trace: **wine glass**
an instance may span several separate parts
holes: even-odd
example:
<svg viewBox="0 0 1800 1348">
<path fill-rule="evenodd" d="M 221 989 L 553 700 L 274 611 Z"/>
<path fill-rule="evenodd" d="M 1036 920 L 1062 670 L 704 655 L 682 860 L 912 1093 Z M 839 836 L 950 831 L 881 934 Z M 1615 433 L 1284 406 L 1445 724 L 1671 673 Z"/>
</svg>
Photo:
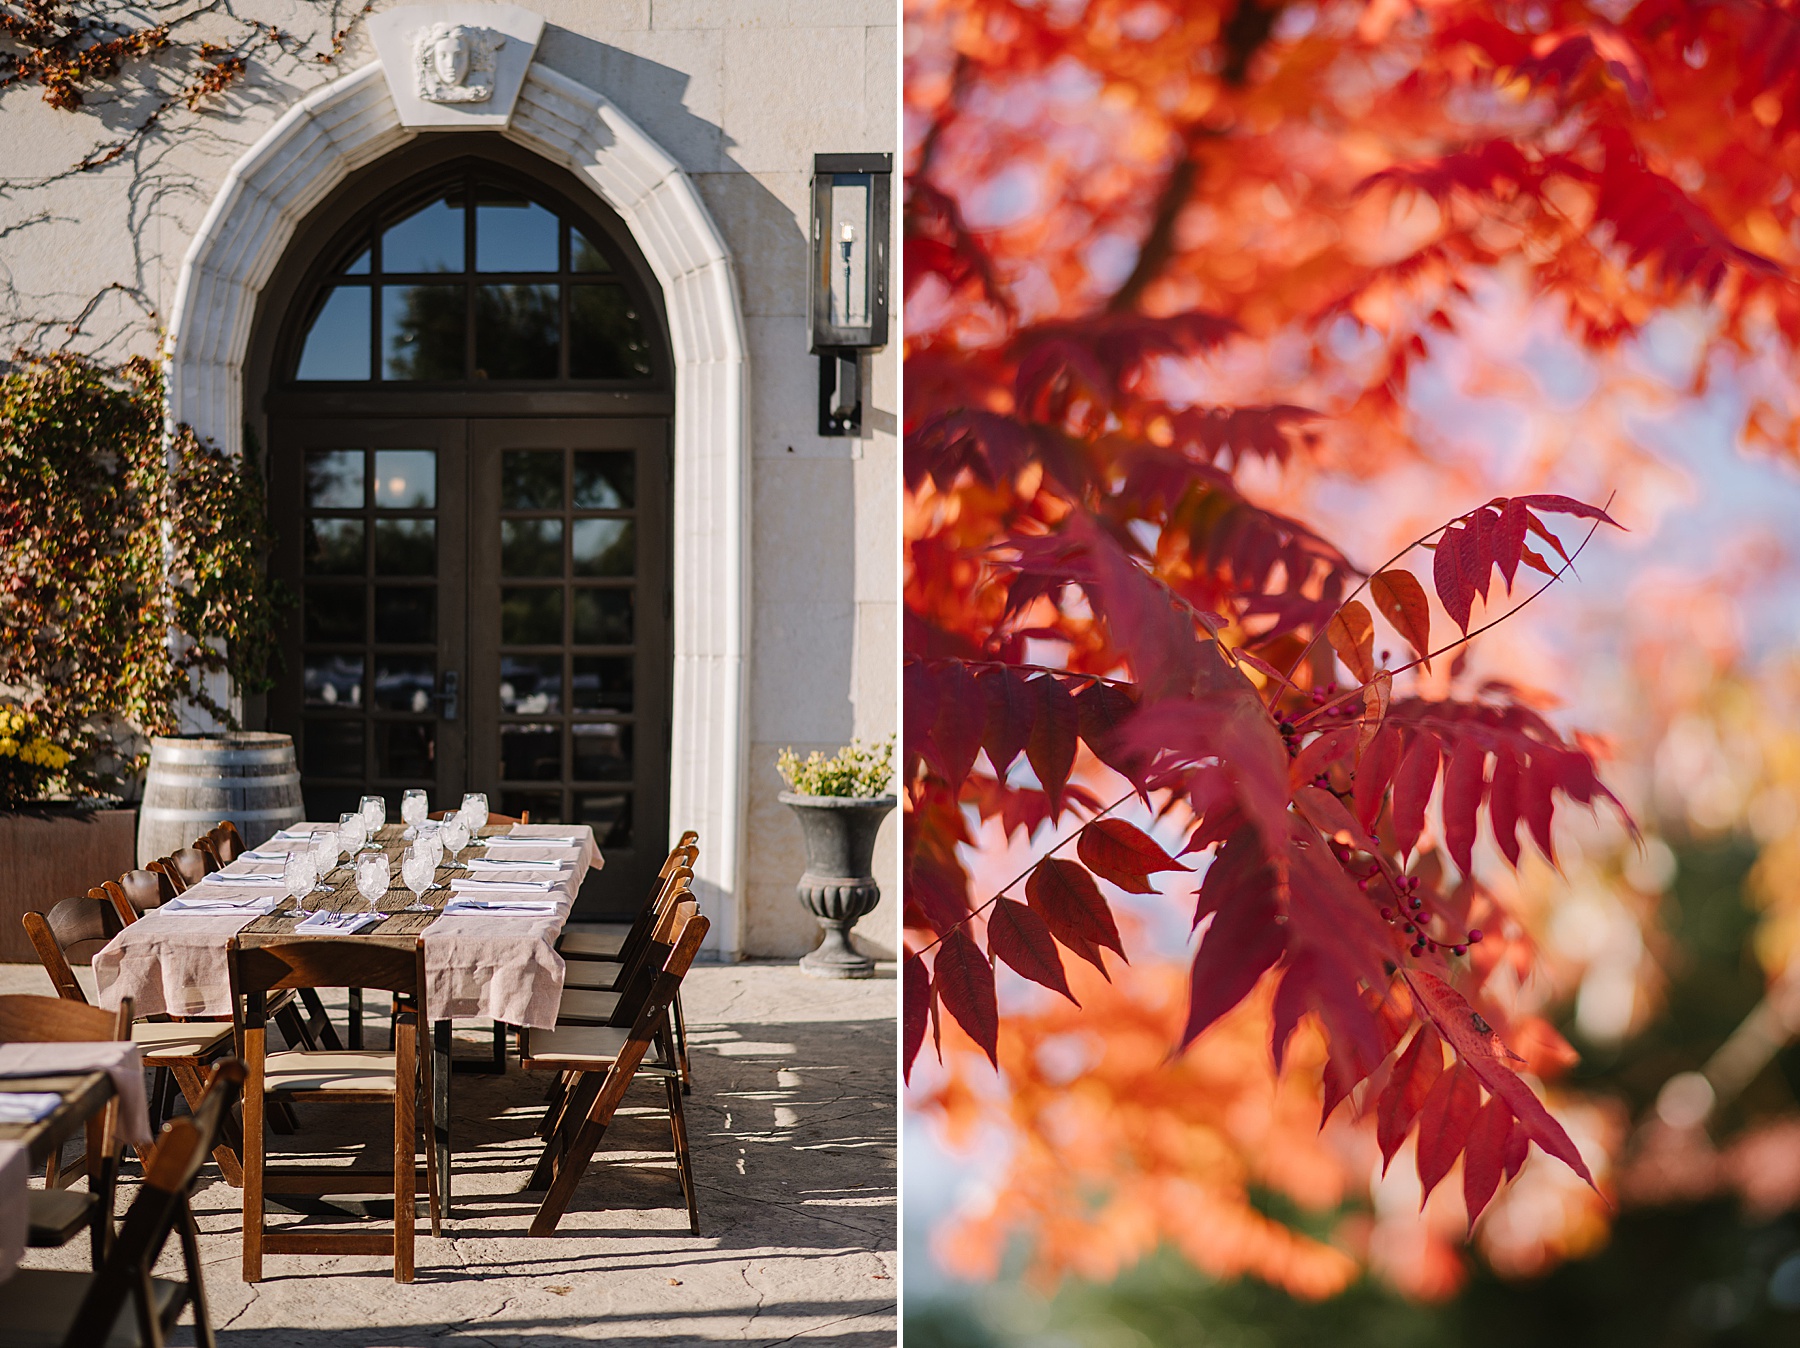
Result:
<svg viewBox="0 0 1800 1348">
<path fill-rule="evenodd" d="M 386 822 L 386 805 L 385 798 L 379 795 L 363 795 L 359 802 L 359 813 L 364 823 L 366 839 L 373 839 Z"/>
<path fill-rule="evenodd" d="M 465 793 L 457 815 L 467 822 L 471 836 L 476 836 L 487 823 L 489 816 L 488 800 L 484 792 Z"/>
<path fill-rule="evenodd" d="M 356 857 L 355 870 L 357 892 L 370 904 L 370 911 L 379 912 L 379 903 L 388 891 L 391 881 L 391 864 L 386 852 L 379 850 L 360 854 Z"/>
<path fill-rule="evenodd" d="M 430 856 L 434 869 L 441 863 L 444 851 L 443 828 L 443 821 L 427 820 L 418 824 L 418 835 L 414 845 Z"/>
<path fill-rule="evenodd" d="M 353 854 L 360 850 L 367 836 L 365 822 L 359 810 L 341 814 L 338 823 L 338 831 L 340 844 L 346 853 Z"/>
<path fill-rule="evenodd" d="M 417 836 L 417 826 L 429 815 L 429 804 L 427 792 L 421 789 L 409 789 L 404 792 L 401 801 L 401 818 L 407 827 L 403 835 L 405 839 L 412 840 Z"/>
<path fill-rule="evenodd" d="M 315 872 L 318 883 L 314 892 L 329 892 L 331 888 L 328 879 L 330 872 L 335 869 L 340 849 L 340 838 L 335 830 L 328 829 L 313 835 L 309 850 L 315 862 Z"/>
<path fill-rule="evenodd" d="M 448 852 L 454 865 L 457 860 L 457 854 L 470 843 L 471 830 L 466 820 L 459 814 L 445 822 L 439 833 L 444 847 Z"/>
<path fill-rule="evenodd" d="M 317 879 L 317 864 L 313 852 L 305 847 L 287 852 L 283 864 L 283 886 L 287 893 L 293 897 L 297 911 L 305 912 L 305 896 L 310 893 Z"/>
<path fill-rule="evenodd" d="M 432 887 L 435 868 L 430 852 L 413 846 L 402 855 L 401 874 L 403 882 L 412 893 L 414 902 L 402 910 L 411 912 L 432 911 L 431 906 L 423 903 L 423 894 Z"/>
</svg>

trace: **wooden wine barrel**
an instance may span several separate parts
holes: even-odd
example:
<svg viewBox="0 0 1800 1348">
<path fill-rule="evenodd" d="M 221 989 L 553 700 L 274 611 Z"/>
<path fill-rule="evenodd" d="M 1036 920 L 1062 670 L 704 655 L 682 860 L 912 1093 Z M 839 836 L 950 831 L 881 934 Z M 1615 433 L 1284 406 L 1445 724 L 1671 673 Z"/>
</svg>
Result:
<svg viewBox="0 0 1800 1348">
<path fill-rule="evenodd" d="M 137 855 L 140 866 L 190 844 L 223 819 L 235 823 L 247 846 L 255 847 L 280 829 L 303 820 L 302 794 L 291 736 L 285 734 L 243 732 L 213 735 L 154 738 L 139 816 Z"/>
</svg>

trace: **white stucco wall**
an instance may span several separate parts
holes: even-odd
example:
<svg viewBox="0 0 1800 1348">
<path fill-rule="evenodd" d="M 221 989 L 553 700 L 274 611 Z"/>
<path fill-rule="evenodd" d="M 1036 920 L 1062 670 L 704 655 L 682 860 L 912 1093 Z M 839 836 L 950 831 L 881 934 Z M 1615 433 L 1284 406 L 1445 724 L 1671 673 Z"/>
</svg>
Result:
<svg viewBox="0 0 1800 1348">
<path fill-rule="evenodd" d="M 831 749 L 853 737 L 883 738 L 897 726 L 897 346 L 873 354 L 863 439 L 828 439 L 816 435 L 817 362 L 807 351 L 806 228 L 812 155 L 897 149 L 896 33 L 890 0 L 546 0 L 531 6 L 548 20 L 537 57 L 548 68 L 603 92 L 679 163 L 692 180 L 734 259 L 749 355 L 751 511 L 749 773 L 742 949 L 747 955 L 799 955 L 813 943 L 816 928 L 792 895 L 803 862 L 797 825 L 775 799 L 781 785 L 772 763 L 779 747 Z M 164 126 L 104 169 L 69 175 L 66 170 L 147 110 L 145 86 L 168 76 L 142 65 L 76 115 L 51 109 L 25 88 L 0 97 L 0 338 L 6 346 L 62 343 L 112 356 L 154 351 L 157 323 L 168 319 L 183 255 L 230 167 L 288 108 L 323 83 L 374 58 L 366 34 L 356 32 L 334 70 L 296 56 L 261 59 L 219 105 L 199 115 L 170 112 Z M 871 953 L 891 955 L 897 939 L 897 817 L 886 827 L 876 861 L 886 898 L 857 931 Z M 249 0 L 237 12 L 307 38 L 323 32 L 321 11 L 308 5 Z M 87 311 L 77 337 L 64 330 Z"/>
</svg>

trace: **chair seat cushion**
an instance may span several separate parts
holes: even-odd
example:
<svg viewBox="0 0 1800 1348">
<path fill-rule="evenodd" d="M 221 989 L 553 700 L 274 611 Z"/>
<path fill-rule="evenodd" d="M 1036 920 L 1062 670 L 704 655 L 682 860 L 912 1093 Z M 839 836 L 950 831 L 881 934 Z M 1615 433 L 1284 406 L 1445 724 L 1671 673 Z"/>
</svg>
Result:
<svg viewBox="0 0 1800 1348">
<path fill-rule="evenodd" d="M 393 1091 L 395 1087 L 395 1064 L 393 1054 L 383 1052 L 290 1050 L 271 1053 L 265 1059 L 264 1079 L 266 1091 Z"/>
<path fill-rule="evenodd" d="M 616 961 L 628 934 L 627 930 L 614 931 L 570 931 L 563 934 L 557 945 L 558 951 L 566 958 L 586 960 Z"/>
<path fill-rule="evenodd" d="M 564 987 L 595 991 L 612 991 L 624 967 L 618 963 L 577 959 L 566 962 Z"/>
<path fill-rule="evenodd" d="M 87 1193 L 60 1188 L 28 1191 L 28 1244 L 42 1249 L 60 1247 L 89 1226 L 98 1202 L 96 1197 Z"/>
<path fill-rule="evenodd" d="M 0 1325 L 4 1325 L 4 1342 L 11 1348 L 61 1348 L 95 1275 L 89 1272 L 21 1268 L 0 1287 Z M 186 1283 L 158 1278 L 151 1280 L 157 1319 L 168 1325 L 187 1299 Z M 142 1343 L 132 1302 L 127 1298 L 109 1336 L 104 1340 L 104 1348 L 135 1348 Z"/>
<path fill-rule="evenodd" d="M 158 1056 L 179 1057 L 198 1057 L 230 1045 L 232 1041 L 232 1026 L 230 1022 L 152 1022 L 138 1021 L 132 1025 L 132 1042 L 138 1045 L 147 1063 Z"/>
<path fill-rule="evenodd" d="M 527 1065 L 534 1069 L 597 1071 L 604 1070 L 613 1063 L 629 1038 L 629 1029 L 610 1026 L 561 1026 L 551 1031 L 529 1031 Z M 646 1058 L 638 1069 L 639 1075 L 666 1076 L 674 1069 Z"/>
<path fill-rule="evenodd" d="M 565 987 L 559 1007 L 557 1025 L 605 1025 L 611 1020 L 618 1007 L 621 994 L 611 991 L 596 991 Z"/>
</svg>

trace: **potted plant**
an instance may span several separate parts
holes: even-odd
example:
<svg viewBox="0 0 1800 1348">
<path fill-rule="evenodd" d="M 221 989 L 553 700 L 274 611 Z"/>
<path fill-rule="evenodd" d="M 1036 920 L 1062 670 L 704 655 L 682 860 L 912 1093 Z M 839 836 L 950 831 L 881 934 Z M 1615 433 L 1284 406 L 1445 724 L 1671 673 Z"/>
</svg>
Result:
<svg viewBox="0 0 1800 1348">
<path fill-rule="evenodd" d="M 782 751 L 775 764 L 790 788 L 778 797 L 799 817 L 807 854 L 807 865 L 797 887 L 797 896 L 824 928 L 821 944 L 798 962 L 803 972 L 821 978 L 863 978 L 873 976 L 874 962 L 855 948 L 848 934 L 857 921 L 877 907 L 881 892 L 872 872 L 872 854 L 883 819 L 895 808 L 896 797 L 887 791 L 892 779 L 894 741 L 892 737 L 869 748 L 855 740 L 829 759 L 814 750 L 803 762 L 790 748 Z"/>
<path fill-rule="evenodd" d="M 0 370 L 0 679 L 10 752 L 0 747 L 0 960 L 34 960 L 17 918 L 97 884 L 134 865 L 134 809 L 152 738 L 211 724 L 234 730 L 233 697 L 263 689 L 276 631 L 277 597 L 261 563 L 270 541 L 261 475 L 252 455 L 241 459 L 202 441 L 185 425 L 169 426 L 158 365 L 138 357 L 116 368 L 72 353 L 16 354 Z M 188 822 L 179 843 L 197 832 Z"/>
</svg>

